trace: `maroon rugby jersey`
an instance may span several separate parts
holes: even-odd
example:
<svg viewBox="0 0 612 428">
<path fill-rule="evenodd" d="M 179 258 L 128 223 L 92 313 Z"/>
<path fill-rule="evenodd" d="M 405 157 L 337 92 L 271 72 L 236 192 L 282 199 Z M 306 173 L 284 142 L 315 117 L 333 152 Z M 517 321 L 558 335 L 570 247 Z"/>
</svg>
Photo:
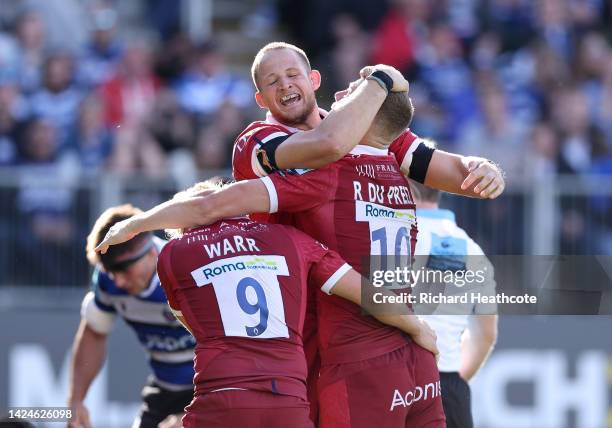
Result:
<svg viewBox="0 0 612 428">
<path fill-rule="evenodd" d="M 267 162 L 261 151 L 262 147 L 269 143 L 273 143 L 278 139 L 284 139 L 301 130 L 284 125 L 277 121 L 269 114 L 266 121 L 257 121 L 250 124 L 236 139 L 233 151 L 232 165 L 234 178 L 238 181 L 262 177 L 276 170 L 273 166 Z M 408 175 L 412 163 L 414 153 L 424 141 L 407 128 L 391 145 L 388 150 L 394 155 L 402 170 Z M 428 165 L 418 165 L 426 169 Z M 414 162 L 419 163 L 418 157 Z"/>
<path fill-rule="evenodd" d="M 274 174 L 261 178 L 269 192 L 271 212 L 284 211 L 293 213 L 296 227 L 338 252 L 353 268 L 367 275 L 362 268 L 371 255 L 400 256 L 407 265 L 414 250 L 417 235 L 415 208 L 406 178 L 402 174 L 394 157 L 383 150 L 358 145 L 349 155 L 327 167 L 308 172 L 302 175 Z M 372 317 L 363 315 L 359 306 L 332 296 L 320 295 L 319 300 L 319 333 L 322 359 L 323 363 L 338 363 L 366 359 L 389 352 L 405 344 L 407 340 L 400 331 L 383 325 Z"/>
<path fill-rule="evenodd" d="M 172 309 L 180 312 L 194 333 L 197 342 L 195 350 L 195 395 L 226 388 L 241 388 L 267 391 L 306 399 L 306 365 L 302 345 L 302 330 L 306 309 L 307 287 L 316 287 L 328 292 L 350 267 L 336 254 L 303 233 L 289 226 L 258 223 L 243 218 L 220 221 L 212 225 L 192 230 L 179 239 L 172 240 L 163 248 L 158 261 L 158 273 Z"/>
</svg>

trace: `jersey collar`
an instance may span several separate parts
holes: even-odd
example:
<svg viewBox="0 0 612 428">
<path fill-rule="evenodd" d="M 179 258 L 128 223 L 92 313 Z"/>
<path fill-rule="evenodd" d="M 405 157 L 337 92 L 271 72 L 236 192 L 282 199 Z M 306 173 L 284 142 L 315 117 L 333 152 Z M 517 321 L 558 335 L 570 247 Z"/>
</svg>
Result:
<svg viewBox="0 0 612 428">
<path fill-rule="evenodd" d="M 421 217 L 433 219 L 444 220 L 449 220 L 455 223 L 455 215 L 452 211 L 445 209 L 429 209 L 417 208 L 416 212 L 417 218 Z"/>
<path fill-rule="evenodd" d="M 357 155 L 363 155 L 384 156 L 388 156 L 388 148 L 383 149 L 377 148 L 371 146 L 361 145 L 356 145 L 350 152 L 350 154 Z"/>
<path fill-rule="evenodd" d="M 289 132 L 294 133 L 302 131 L 303 130 L 293 127 L 291 127 L 278 121 L 270 112 L 271 111 L 267 111 L 266 114 L 266 118 L 265 122 L 271 124 L 278 125 L 282 126 L 288 130 Z M 328 115 L 327 111 L 321 108 L 318 108 L 320 117 L 323 119 Z"/>
</svg>

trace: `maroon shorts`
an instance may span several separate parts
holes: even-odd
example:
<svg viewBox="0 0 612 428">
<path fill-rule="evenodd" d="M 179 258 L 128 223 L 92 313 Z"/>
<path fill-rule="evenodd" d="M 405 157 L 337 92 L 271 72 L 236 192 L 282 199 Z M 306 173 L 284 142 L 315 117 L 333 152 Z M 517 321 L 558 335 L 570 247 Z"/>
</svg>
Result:
<svg viewBox="0 0 612 428">
<path fill-rule="evenodd" d="M 199 428 L 203 427 L 210 428 L 216 427 L 223 428 L 233 427 L 248 428 L 286 428 L 289 422 L 291 427 L 304 428 L 314 428 L 313 424 L 309 417 L 309 407 L 307 402 L 297 397 L 277 395 L 268 392 L 247 390 L 226 390 L 206 394 L 196 397 L 186 409 L 186 413 L 182 420 L 183 428 Z"/>
<path fill-rule="evenodd" d="M 434 355 L 422 348 L 412 343 L 387 354 L 366 360 L 350 363 L 322 366 L 319 382 L 319 414 L 320 428 L 402 428 L 406 427 L 437 428 L 446 426 L 441 397 L 440 379 Z"/>
</svg>

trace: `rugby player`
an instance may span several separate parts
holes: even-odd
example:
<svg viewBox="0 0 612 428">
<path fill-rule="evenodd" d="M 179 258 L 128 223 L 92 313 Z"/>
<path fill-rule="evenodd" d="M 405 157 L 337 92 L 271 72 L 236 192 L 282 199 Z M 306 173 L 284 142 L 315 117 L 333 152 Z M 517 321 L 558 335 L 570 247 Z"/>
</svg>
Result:
<svg viewBox="0 0 612 428">
<path fill-rule="evenodd" d="M 251 68 L 252 77 L 256 90 L 255 97 L 259 106 L 268 112 L 266 121 L 253 122 L 240 134 L 235 143 L 233 157 L 233 172 L 235 180 L 240 180 L 261 177 L 273 171 L 301 168 L 318 168 L 343 157 L 361 140 L 382 102 L 376 94 L 374 81 L 361 86 L 362 80 L 355 82 L 346 90 L 336 94 L 337 99 L 348 96 L 347 102 L 333 109 L 328 115 L 318 107 L 314 92 L 319 88 L 321 76 L 317 70 L 311 69 L 309 60 L 303 50 L 289 43 L 275 42 L 263 47 L 256 55 Z M 422 139 L 407 129 L 389 147 L 390 152 L 395 156 L 402 169 L 409 177 L 430 187 L 452 193 L 482 198 L 496 198 L 503 192 L 505 185 L 502 172 L 498 166 L 486 159 L 472 156 L 467 157 L 429 148 Z M 361 72 L 362 79 L 378 70 L 384 71 L 393 81 L 392 91 L 407 90 L 407 83 L 401 83 L 401 78 L 392 67 L 380 66 L 366 67 Z"/>
<path fill-rule="evenodd" d="M 495 344 L 497 336 L 497 308 L 495 304 L 466 303 L 449 305 L 440 305 L 433 314 L 422 317 L 436 332 L 441 353 L 438 365 L 443 393 L 442 400 L 448 428 L 473 428 L 471 408 L 471 394 L 468 382 L 485 362 Z M 484 282 L 475 284 L 463 284 L 460 288 L 451 283 L 445 287 L 447 293 L 462 295 L 475 291 L 481 293 L 495 293 L 494 270 L 479 245 L 472 240 L 465 231 L 456 224 L 454 212 L 439 208 L 440 191 L 426 187 L 418 183 L 412 183 L 419 224 L 415 269 L 419 269 L 419 265 L 431 270 L 460 270 L 485 273 Z"/>
<path fill-rule="evenodd" d="M 173 415 L 182 413 L 193 397 L 193 350 L 196 340 L 177 321 L 167 307 L 166 298 L 156 272 L 157 257 L 165 242 L 148 233 L 143 233 L 101 255 L 94 250 L 112 225 L 142 211 L 130 205 L 122 205 L 109 208 L 98 218 L 88 237 L 87 244 L 87 258 L 95 268 L 92 281 L 93 290 L 87 293 L 82 303 L 80 324 L 74 340 L 71 368 L 68 406 L 73 407 L 74 417 L 68 425 L 70 428 L 91 427 L 88 411 L 84 403 L 90 385 L 101 369 L 105 358 L 106 344 L 116 318 L 120 317 L 133 329 L 148 356 L 153 375 L 143 389 L 143 404 L 139 415 L 132 427 L 156 428 L 158 424 Z"/>
<path fill-rule="evenodd" d="M 105 251 L 108 245 L 129 238 L 132 234 L 166 225 L 170 227 L 194 226 L 198 221 L 206 223 L 237 214 L 256 212 L 292 212 L 296 226 L 340 254 L 354 269 L 364 274 L 363 259 L 372 256 L 401 256 L 406 263 L 413 253 L 416 237 L 416 223 L 415 208 L 407 183 L 394 157 L 388 154 L 387 146 L 408 126 L 414 110 L 406 92 L 389 93 L 362 142 L 342 159 L 326 167 L 300 174 L 274 174 L 259 179 L 240 182 L 205 197 L 171 201 L 113 227 L 98 249 Z M 409 340 L 396 330 L 384 326 L 370 316 L 364 316 L 358 306 L 330 296 L 317 296 L 319 344 L 321 349 L 321 368 L 319 380 L 320 423 L 322 427 L 369 427 L 379 424 L 392 427 L 415 426 L 444 426 L 444 416 L 440 396 L 439 377 L 434 356 Z M 394 406 L 398 395 L 402 397 L 412 396 L 410 405 Z"/>
<path fill-rule="evenodd" d="M 174 315 L 196 336 L 195 379 L 194 401 L 187 407 L 182 423 L 186 427 L 312 427 L 306 393 L 307 366 L 302 346 L 302 329 L 306 312 L 307 288 L 319 289 L 357 304 L 361 303 L 361 277 L 334 252 L 292 227 L 252 221 L 245 217 L 220 220 L 208 226 L 193 228 L 168 242 L 159 256 L 158 272 Z M 421 345 L 436 353 L 435 337 L 426 325 L 420 323 L 414 315 L 382 316 L 379 320 L 403 330 Z M 201 196 L 214 191 L 208 183 L 200 183 L 178 198 L 199 192 Z"/>
</svg>

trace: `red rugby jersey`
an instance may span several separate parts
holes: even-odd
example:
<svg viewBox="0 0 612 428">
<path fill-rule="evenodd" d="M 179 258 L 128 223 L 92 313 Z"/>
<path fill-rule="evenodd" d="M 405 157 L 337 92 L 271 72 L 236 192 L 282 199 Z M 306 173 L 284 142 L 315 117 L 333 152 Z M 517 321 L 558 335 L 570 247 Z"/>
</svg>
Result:
<svg viewBox="0 0 612 428">
<path fill-rule="evenodd" d="M 358 145 L 349 155 L 329 166 L 300 175 L 275 174 L 262 178 L 270 197 L 271 212 L 282 211 L 293 212 L 296 227 L 338 252 L 353 268 L 364 274 L 364 261 L 368 262 L 371 255 L 401 256 L 406 264 L 414 253 L 417 231 L 415 208 L 406 178 L 402 174 L 394 157 L 383 150 Z M 389 352 L 405 344 L 407 340 L 400 331 L 383 325 L 372 317 L 363 315 L 358 306 L 333 296 L 320 295 L 319 300 L 319 333 L 322 359 L 323 363 L 337 363 L 366 359 Z"/>
<path fill-rule="evenodd" d="M 194 382 L 196 395 L 224 388 L 241 388 L 267 391 L 306 399 L 306 365 L 302 344 L 302 330 L 306 309 L 307 287 L 316 287 L 328 291 L 350 267 L 335 253 L 301 232 L 289 226 L 258 223 L 244 218 L 222 221 L 190 231 L 181 238 L 170 241 L 164 248 L 158 259 L 158 273 L 171 307 L 182 314 L 196 337 Z"/>
<path fill-rule="evenodd" d="M 269 114 L 266 121 L 257 121 L 250 124 L 236 139 L 233 151 L 232 165 L 234 178 L 238 181 L 262 177 L 276 170 L 273 166 L 266 162 L 266 159 L 261 150 L 262 146 L 273 141 L 278 138 L 285 138 L 301 130 L 284 125 L 277 121 Z M 413 154 L 424 141 L 408 128 L 390 145 L 389 152 L 393 154 L 404 173 L 409 174 L 411 167 L 418 167 L 426 169 L 428 165 L 418 157 L 414 158 Z M 289 170 L 290 173 L 305 172 L 302 170 Z"/>
</svg>

